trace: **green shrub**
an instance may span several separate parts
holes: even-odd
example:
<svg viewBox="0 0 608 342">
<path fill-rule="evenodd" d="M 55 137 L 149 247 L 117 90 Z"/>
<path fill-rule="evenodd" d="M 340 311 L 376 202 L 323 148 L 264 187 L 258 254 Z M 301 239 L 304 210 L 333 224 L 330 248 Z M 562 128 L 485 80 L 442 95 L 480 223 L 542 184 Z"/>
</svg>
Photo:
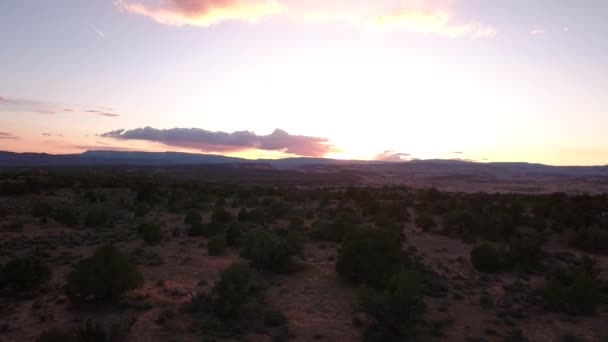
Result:
<svg viewBox="0 0 608 342">
<path fill-rule="evenodd" d="M 529 340 L 520 329 L 513 329 L 504 337 L 503 341 L 506 342 L 528 342 Z"/>
<path fill-rule="evenodd" d="M 202 217 L 200 213 L 198 211 L 194 210 L 190 210 L 186 215 L 184 221 L 185 224 L 194 225 L 198 225 L 202 223 Z"/>
<path fill-rule="evenodd" d="M 286 242 L 274 233 L 261 229 L 257 229 L 247 234 L 243 247 L 241 251 L 241 256 L 252 261 L 253 266 L 261 269 L 279 272 L 285 272 L 291 269 L 293 265 L 292 256 L 292 251 Z"/>
<path fill-rule="evenodd" d="M 538 267 L 542 256 L 541 242 L 536 239 L 528 238 L 520 238 L 518 239 L 514 239 L 510 242 L 508 252 L 509 263 L 517 266 L 521 269 L 529 271 Z"/>
<path fill-rule="evenodd" d="M 289 222 L 288 231 L 293 232 L 303 232 L 305 229 L 305 221 L 301 218 L 297 216 L 296 216 L 289 218 Z"/>
<path fill-rule="evenodd" d="M 250 222 L 252 222 L 260 225 L 267 226 L 268 224 L 271 220 L 269 216 L 267 211 L 263 208 L 256 208 L 250 211 L 249 210 L 247 217 L 245 221 Z"/>
<path fill-rule="evenodd" d="M 423 280 L 421 275 L 415 271 L 402 271 L 391 277 L 385 290 L 377 290 L 363 287 L 360 291 L 358 297 L 358 308 L 374 320 L 364 336 L 364 341 L 400 341 L 412 338 L 416 335 L 418 326 L 424 317 L 425 307 L 422 297 L 423 285 Z"/>
<path fill-rule="evenodd" d="M 290 255 L 302 255 L 304 251 L 304 245 L 306 237 L 303 232 L 295 231 L 286 231 L 288 232 L 280 237 L 287 248 Z"/>
<path fill-rule="evenodd" d="M 482 295 L 480 297 L 480 304 L 483 309 L 488 310 L 494 309 L 495 306 L 494 299 L 490 294 L 486 292 L 487 293 L 482 293 Z"/>
<path fill-rule="evenodd" d="M 222 233 L 221 235 L 217 235 L 213 237 L 208 240 L 207 245 L 208 254 L 212 256 L 215 256 L 220 255 L 224 253 L 226 249 L 226 239 L 225 237 Z"/>
<path fill-rule="evenodd" d="M 107 299 L 112 300 L 116 299 L 125 291 L 139 287 L 143 284 L 143 277 L 137 270 L 135 266 L 131 264 L 129 258 L 114 246 L 102 246 L 95 250 L 93 255 L 80 261 L 68 275 L 66 291 L 68 296 L 72 302 L 79 302 L 98 301 Z"/>
<path fill-rule="evenodd" d="M 394 234 L 390 231 L 379 229 L 364 228 L 348 234 L 339 249 L 338 258 L 336 266 L 337 272 L 343 277 L 352 281 L 378 288 L 383 288 L 391 276 L 399 272 L 402 266 L 403 260 L 400 240 L 394 238 Z"/>
<path fill-rule="evenodd" d="M 95 206 L 90 208 L 87 213 L 85 219 L 85 225 L 96 228 L 104 228 L 110 225 L 111 217 L 110 212 L 105 208 L 101 206 Z"/>
<path fill-rule="evenodd" d="M 195 224 L 188 228 L 187 232 L 189 236 L 196 237 L 203 236 L 205 231 L 205 228 L 203 224 L 199 223 L 200 224 Z"/>
<path fill-rule="evenodd" d="M 571 314 L 594 314 L 600 302 L 601 296 L 600 283 L 597 277 L 599 271 L 596 267 L 596 261 L 584 256 L 577 265 L 568 270 L 551 275 L 545 285 L 541 290 L 541 295 L 544 305 L 548 310 L 565 312 Z"/>
<path fill-rule="evenodd" d="M 244 222 L 249 220 L 249 214 L 246 208 L 241 208 L 238 213 L 237 218 L 238 221 L 240 222 Z"/>
<path fill-rule="evenodd" d="M 111 321 L 104 324 L 98 322 L 94 322 L 89 319 L 86 322 L 75 330 L 78 342 L 111 342 L 126 341 L 134 321 L 134 319 Z"/>
<path fill-rule="evenodd" d="M 445 233 L 451 236 L 459 236 L 469 238 L 476 234 L 477 232 L 475 221 L 471 213 L 463 209 L 459 210 L 454 210 L 447 213 L 445 215 L 443 218 L 443 229 Z"/>
<path fill-rule="evenodd" d="M 195 237 L 199 236 L 210 237 L 225 233 L 226 227 L 223 223 L 212 222 L 208 224 L 198 224 L 192 225 L 188 231 L 188 235 Z"/>
<path fill-rule="evenodd" d="M 204 225 L 203 226 L 203 236 L 208 237 L 216 236 L 222 234 L 224 234 L 228 227 L 224 224 L 216 222 L 211 222 L 211 223 Z"/>
<path fill-rule="evenodd" d="M 408 203 L 401 201 L 391 201 L 383 208 L 385 214 L 392 219 L 396 220 L 400 222 L 407 221 L 409 218 Z"/>
<path fill-rule="evenodd" d="M 436 224 L 432 216 L 433 215 L 431 215 L 427 213 L 421 212 L 416 215 L 416 217 L 415 222 L 417 226 L 421 228 L 423 231 L 427 231 L 435 227 L 437 225 Z"/>
<path fill-rule="evenodd" d="M 52 216 L 53 211 L 53 207 L 47 202 L 38 202 L 33 205 L 31 212 L 32 216 L 37 218 L 50 217 Z"/>
<path fill-rule="evenodd" d="M 134 209 L 134 213 L 135 217 L 140 217 L 138 218 L 145 217 L 149 210 L 148 206 L 140 203 L 141 204 L 137 204 Z"/>
<path fill-rule="evenodd" d="M 575 246 L 589 252 L 593 253 L 597 253 L 608 254 L 608 228 L 603 228 L 597 225 L 595 225 L 588 228 L 579 230 L 574 237 L 571 242 Z"/>
<path fill-rule="evenodd" d="M 78 224 L 79 218 L 77 212 L 69 207 L 64 205 L 57 208 L 53 211 L 53 219 L 62 224 L 69 227 L 72 227 Z"/>
<path fill-rule="evenodd" d="M 6 287 L 17 292 L 27 292 L 36 290 L 48 282 L 51 277 L 51 269 L 47 266 L 38 258 L 32 256 L 16 258 L 8 262 L 0 271 L 0 287 Z"/>
<path fill-rule="evenodd" d="M 215 223 L 229 223 L 233 218 L 232 214 L 223 208 L 216 208 L 212 213 L 211 217 L 211 221 Z"/>
<path fill-rule="evenodd" d="M 236 222 L 231 224 L 228 228 L 226 232 L 226 242 L 228 246 L 236 247 L 241 245 L 245 228 L 246 226 L 240 222 Z"/>
<path fill-rule="evenodd" d="M 311 231 L 311 236 L 316 239 L 332 242 L 342 242 L 345 236 L 359 227 L 360 223 L 358 219 L 353 214 L 343 213 L 330 222 L 319 221 L 314 224 Z"/>
<path fill-rule="evenodd" d="M 44 331 L 40 334 L 36 340 L 36 342 L 77 342 L 78 340 L 76 336 L 72 330 L 57 326 L 58 327 L 52 327 Z"/>
<path fill-rule="evenodd" d="M 111 342 L 104 328 L 101 324 L 97 323 L 93 323 L 91 320 L 87 320 L 85 324 L 77 329 L 76 328 L 76 333 L 79 341 L 96 342 Z"/>
<path fill-rule="evenodd" d="M 471 261 L 475 269 L 481 272 L 488 273 L 500 272 L 500 271 L 504 270 L 505 264 L 501 253 L 493 246 L 489 244 L 482 244 L 472 249 L 470 256 Z"/>
<path fill-rule="evenodd" d="M 8 222 L 4 223 L 1 228 L 14 232 L 21 232 L 23 229 L 25 224 L 23 220 L 16 219 Z"/>
<path fill-rule="evenodd" d="M 151 223 L 141 223 L 138 228 L 138 233 L 145 243 L 151 245 L 157 245 L 162 241 L 163 235 L 161 227 L 159 225 Z"/>
<path fill-rule="evenodd" d="M 13 196 L 18 196 L 25 195 L 29 191 L 27 182 L 22 181 L 4 180 L 0 185 L 0 195 Z"/>
<path fill-rule="evenodd" d="M 252 293 L 255 292 L 254 279 L 253 271 L 247 261 L 237 261 L 221 273 L 220 279 L 216 284 L 212 290 L 212 300 L 213 312 L 218 316 L 224 318 L 229 318 L 233 319 L 238 317 L 242 312 L 244 306 L 252 297 Z"/>
<path fill-rule="evenodd" d="M 287 323 L 287 319 L 285 315 L 281 311 L 277 310 L 269 310 L 264 313 L 264 324 L 268 326 L 275 327 L 279 326 L 284 325 Z"/>
</svg>

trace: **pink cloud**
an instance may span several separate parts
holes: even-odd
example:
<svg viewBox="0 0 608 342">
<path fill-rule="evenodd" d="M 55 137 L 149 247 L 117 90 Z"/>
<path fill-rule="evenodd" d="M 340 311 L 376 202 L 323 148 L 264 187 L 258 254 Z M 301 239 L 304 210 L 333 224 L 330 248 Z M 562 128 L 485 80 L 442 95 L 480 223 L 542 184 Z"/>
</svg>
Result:
<svg viewBox="0 0 608 342">
<path fill-rule="evenodd" d="M 281 11 L 282 7 L 278 1 L 268 0 L 168 0 L 159 6 L 152 6 L 142 3 L 123 0 L 117 0 L 113 3 L 120 9 L 130 13 L 149 17 L 156 21 L 164 24 L 180 26 L 184 25 L 203 26 L 210 26 L 219 22 L 230 20 L 239 20 L 253 22 L 267 16 L 271 16 Z"/>
<path fill-rule="evenodd" d="M 386 150 L 376 155 L 374 159 L 376 160 L 383 161 L 397 162 L 402 161 L 410 160 L 412 159 L 410 154 L 406 153 L 394 152 L 396 151 L 390 150 Z"/>
<path fill-rule="evenodd" d="M 206 27 L 230 20 L 253 22 L 266 18 L 282 16 L 293 20 L 312 23 L 319 22 L 335 23 L 340 25 L 359 28 L 369 31 L 381 31 L 398 30 L 426 34 L 433 34 L 454 38 L 459 37 L 482 38 L 495 36 L 496 32 L 494 27 L 473 21 L 464 21 L 456 19 L 451 0 L 404 1 L 380 0 L 327 0 L 323 1 L 313 0 L 306 1 L 300 0 L 167 0 L 156 6 L 137 0 L 115 0 L 115 5 L 124 12 L 148 17 L 160 23 L 179 26 L 188 25 Z"/>
</svg>

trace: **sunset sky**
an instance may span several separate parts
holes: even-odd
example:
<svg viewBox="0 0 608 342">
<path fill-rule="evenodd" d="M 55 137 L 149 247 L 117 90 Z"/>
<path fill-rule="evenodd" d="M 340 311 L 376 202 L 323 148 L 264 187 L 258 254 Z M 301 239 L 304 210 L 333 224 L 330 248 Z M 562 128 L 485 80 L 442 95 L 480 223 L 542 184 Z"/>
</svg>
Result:
<svg viewBox="0 0 608 342">
<path fill-rule="evenodd" d="M 73 153 L 96 149 L 217 153 L 254 158 L 293 156 L 399 160 L 418 158 L 455 158 L 479 161 L 522 161 L 564 165 L 608 165 L 608 0 L 523 0 L 143 0 L 1 0 L 0 9 L 0 150 L 23 152 Z"/>
</svg>

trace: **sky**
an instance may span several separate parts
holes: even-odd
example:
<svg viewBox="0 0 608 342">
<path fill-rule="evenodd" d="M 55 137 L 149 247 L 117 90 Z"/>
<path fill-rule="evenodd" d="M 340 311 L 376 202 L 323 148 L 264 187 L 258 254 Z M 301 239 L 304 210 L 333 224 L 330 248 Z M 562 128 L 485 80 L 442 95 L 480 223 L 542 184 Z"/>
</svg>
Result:
<svg viewBox="0 0 608 342">
<path fill-rule="evenodd" d="M 19 152 L 74 153 L 90 150 L 178 151 L 221 154 L 251 158 L 274 158 L 295 156 L 390 160 L 429 159 L 459 159 L 484 162 L 519 161 L 561 165 L 608 165 L 608 1 L 602 0 L 88 0 L 1 0 L 0 11 L 0 150 Z"/>
</svg>

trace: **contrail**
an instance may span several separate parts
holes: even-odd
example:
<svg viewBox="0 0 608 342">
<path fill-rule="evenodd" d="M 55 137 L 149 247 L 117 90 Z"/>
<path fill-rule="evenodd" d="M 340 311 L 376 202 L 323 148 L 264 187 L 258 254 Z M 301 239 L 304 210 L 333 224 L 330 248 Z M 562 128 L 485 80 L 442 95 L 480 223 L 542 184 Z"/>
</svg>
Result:
<svg viewBox="0 0 608 342">
<path fill-rule="evenodd" d="M 105 34 L 100 30 L 98 28 L 91 24 L 90 26 L 92 30 L 93 29 L 101 38 L 105 38 Z"/>
</svg>

